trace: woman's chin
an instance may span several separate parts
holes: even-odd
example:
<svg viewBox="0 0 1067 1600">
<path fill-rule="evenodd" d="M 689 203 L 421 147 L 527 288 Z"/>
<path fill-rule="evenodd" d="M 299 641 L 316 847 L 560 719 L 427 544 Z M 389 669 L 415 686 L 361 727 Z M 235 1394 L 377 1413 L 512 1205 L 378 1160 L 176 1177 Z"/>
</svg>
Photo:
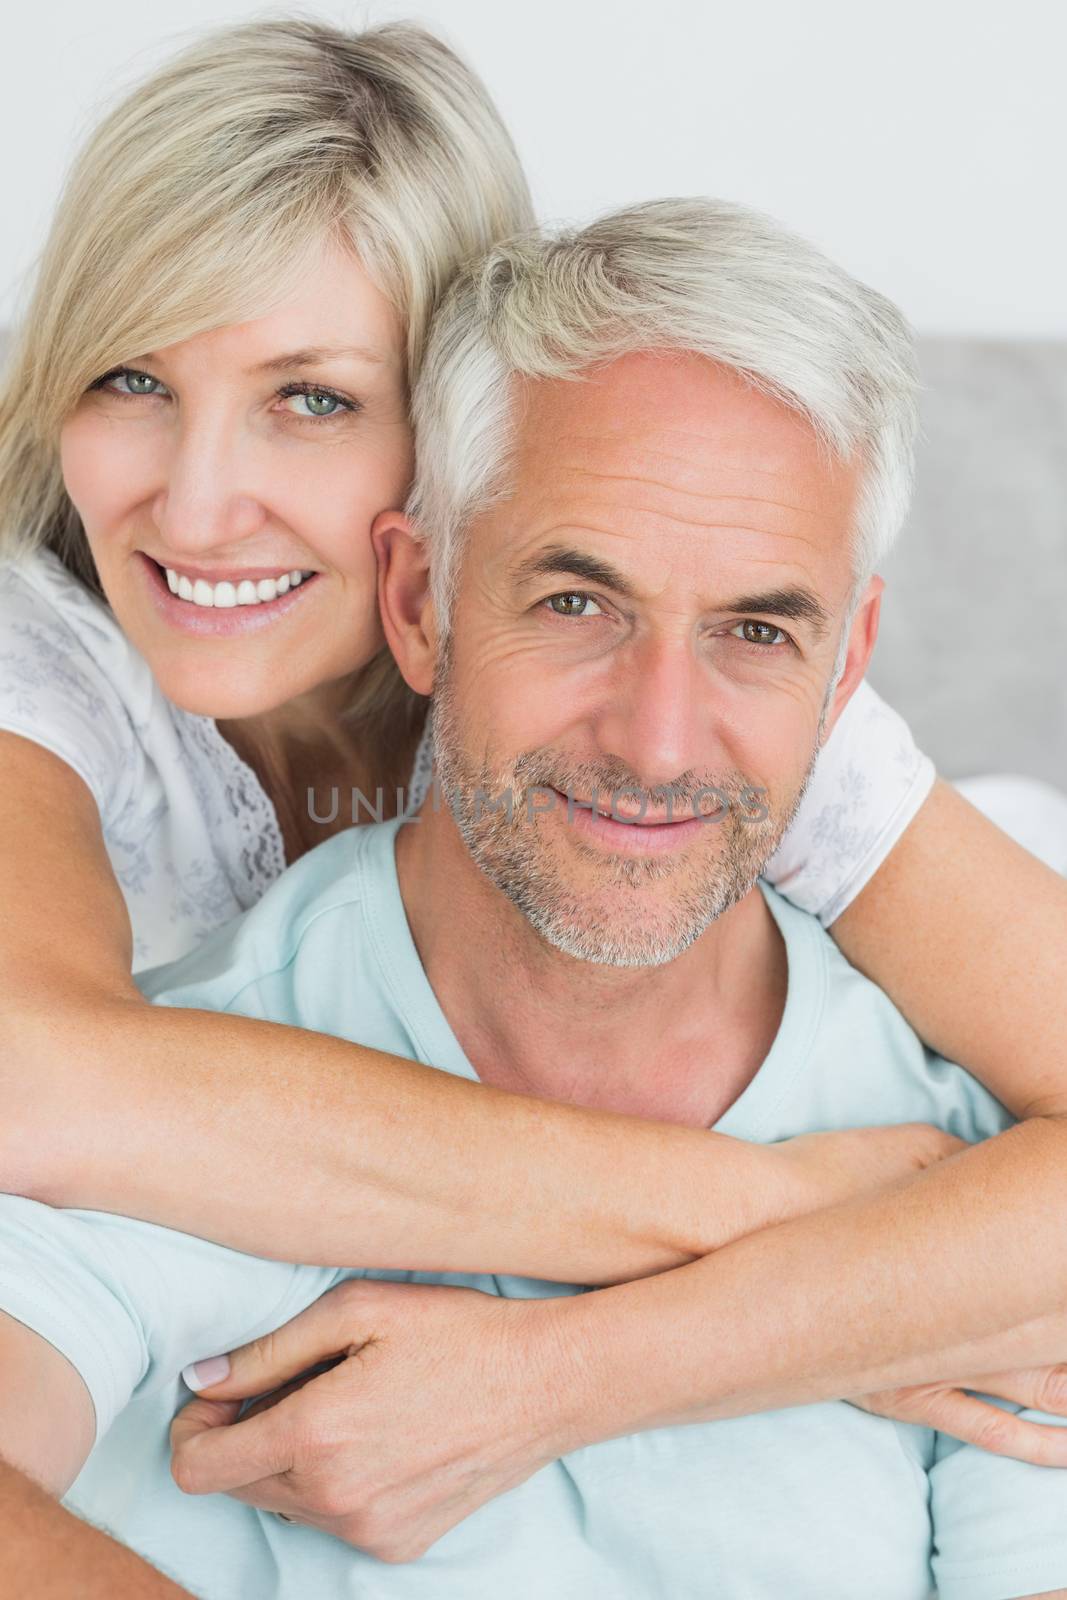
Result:
<svg viewBox="0 0 1067 1600">
<path fill-rule="evenodd" d="M 187 712 L 219 721 L 233 721 L 258 717 L 275 710 L 306 690 L 310 686 L 303 684 L 295 685 L 287 692 L 280 692 L 281 675 L 277 670 L 266 680 L 255 675 L 244 681 L 220 681 L 219 673 L 204 675 L 186 672 L 169 673 L 159 669 L 155 674 L 160 690 L 172 704 Z"/>
</svg>

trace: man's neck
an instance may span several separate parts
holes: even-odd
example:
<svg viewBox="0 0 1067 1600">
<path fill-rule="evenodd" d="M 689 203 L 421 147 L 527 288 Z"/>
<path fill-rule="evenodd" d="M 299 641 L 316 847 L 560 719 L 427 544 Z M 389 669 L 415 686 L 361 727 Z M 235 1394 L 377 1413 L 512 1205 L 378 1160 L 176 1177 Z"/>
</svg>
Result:
<svg viewBox="0 0 1067 1600">
<path fill-rule="evenodd" d="M 397 834 L 397 867 L 401 892 L 416 948 L 435 994 L 465 1054 L 483 1083 L 522 1093 L 700 1127 L 713 1125 L 755 1076 L 777 1033 L 785 1003 L 788 966 L 784 941 L 758 887 L 720 917 L 676 960 L 652 968 L 620 968 L 581 961 L 552 947 L 472 861 L 448 812 L 427 807 Z"/>
</svg>

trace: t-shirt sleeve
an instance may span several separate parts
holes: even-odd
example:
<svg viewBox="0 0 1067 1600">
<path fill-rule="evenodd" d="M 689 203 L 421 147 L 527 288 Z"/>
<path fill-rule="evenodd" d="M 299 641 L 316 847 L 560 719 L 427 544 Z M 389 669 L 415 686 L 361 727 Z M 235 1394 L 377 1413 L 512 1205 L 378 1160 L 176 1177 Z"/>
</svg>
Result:
<svg viewBox="0 0 1067 1600">
<path fill-rule="evenodd" d="M 73 622 L 15 564 L 0 566 L 0 730 L 16 733 L 51 751 L 75 771 L 89 787 L 105 824 L 120 811 L 139 761 L 139 747 L 130 718 L 117 689 L 93 657 Z"/>
<path fill-rule="evenodd" d="M 1067 1469 L 1036 1466 L 992 1454 L 943 1435 L 936 1436 L 936 1458 L 929 1472 L 934 1543 L 933 1566 L 939 1600 L 1011 1600 L 1067 1588 Z M 1030 1421 L 1066 1426 L 1067 1420 L 998 1400 L 993 1403 Z"/>
<path fill-rule="evenodd" d="M 0 1309 L 44 1338 L 71 1363 L 87 1387 L 95 1412 L 97 1442 L 133 1397 L 163 1383 L 176 1386 L 180 1373 L 192 1362 L 227 1351 L 280 1325 L 315 1300 L 337 1277 L 331 1269 L 295 1266 L 252 1257 L 180 1232 L 110 1214 L 60 1209 L 4 1194 L 0 1198 Z"/>
<path fill-rule="evenodd" d="M 798 908 L 813 913 L 827 928 L 854 899 L 888 855 L 932 788 L 936 775 L 933 762 L 917 748 L 906 722 L 862 680 L 821 750 L 800 807 L 779 848 L 765 868 L 764 877 Z"/>
</svg>

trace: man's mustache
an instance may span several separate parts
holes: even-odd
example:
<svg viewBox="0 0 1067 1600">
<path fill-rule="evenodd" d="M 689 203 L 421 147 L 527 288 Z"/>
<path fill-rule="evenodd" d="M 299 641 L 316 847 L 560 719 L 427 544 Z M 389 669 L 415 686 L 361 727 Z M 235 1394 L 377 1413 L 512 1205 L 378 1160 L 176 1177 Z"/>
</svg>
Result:
<svg viewBox="0 0 1067 1600">
<path fill-rule="evenodd" d="M 551 791 L 575 806 L 593 808 L 620 821 L 681 819 L 682 815 L 712 817 L 732 810 L 750 821 L 763 820 L 769 813 L 767 789 L 749 782 L 745 775 L 736 771 L 687 772 L 668 784 L 648 786 L 617 765 L 560 762 L 558 758 L 546 760 L 542 752 L 532 752 L 516 758 L 513 772 L 523 798 L 534 790 Z M 549 804 L 534 809 L 552 809 Z"/>
</svg>

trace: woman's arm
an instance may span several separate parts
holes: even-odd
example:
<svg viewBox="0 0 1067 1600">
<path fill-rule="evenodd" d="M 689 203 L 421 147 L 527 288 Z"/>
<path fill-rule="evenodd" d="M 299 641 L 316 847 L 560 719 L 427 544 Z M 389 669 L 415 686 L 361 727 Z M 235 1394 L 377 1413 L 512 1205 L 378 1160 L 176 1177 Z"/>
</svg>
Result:
<svg viewBox="0 0 1067 1600">
<path fill-rule="evenodd" d="M 900 1185 L 752 1234 L 691 1265 L 652 1278 L 545 1305 L 543 1314 L 555 1320 L 556 1347 L 565 1351 L 569 1394 L 581 1419 L 582 1443 L 671 1423 L 716 1419 L 835 1398 L 857 1398 L 892 1387 L 944 1383 L 981 1388 L 981 1374 L 1055 1367 L 1067 1354 L 1067 1253 L 1062 1221 L 1067 1205 L 1066 1121 L 1036 1116 Z M 1058 1386 L 1053 1409 L 1063 1412 L 1065 1371 L 1062 1366 L 1040 1376 Z"/>
<path fill-rule="evenodd" d="M 917 1126 L 800 1139 L 776 1150 L 698 1131 L 513 1095 L 318 1033 L 237 1016 L 151 1006 L 130 979 L 131 935 L 125 904 L 107 858 L 95 803 L 79 777 L 55 755 L 18 736 L 0 733 L 0 902 L 10 911 L 0 924 L 0 987 L 6 998 L 0 1021 L 0 1186 L 49 1203 L 116 1211 L 174 1227 L 256 1254 L 290 1260 L 445 1270 L 499 1270 L 571 1282 L 608 1283 L 676 1266 L 746 1232 L 922 1168 L 957 1145 L 936 1130 Z"/>
<path fill-rule="evenodd" d="M 884 990 L 924 1040 L 946 1058 L 963 1064 L 1018 1118 L 1067 1109 L 1067 882 L 1001 831 L 945 781 L 938 779 L 920 810 L 872 879 L 829 929 L 850 962 Z"/>
</svg>

